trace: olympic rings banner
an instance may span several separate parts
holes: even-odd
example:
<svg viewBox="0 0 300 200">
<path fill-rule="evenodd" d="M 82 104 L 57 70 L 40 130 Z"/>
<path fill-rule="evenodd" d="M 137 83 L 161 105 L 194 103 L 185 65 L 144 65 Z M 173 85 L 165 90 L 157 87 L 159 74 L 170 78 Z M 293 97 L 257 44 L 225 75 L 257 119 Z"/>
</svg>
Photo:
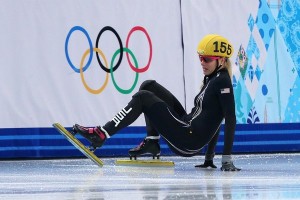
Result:
<svg viewBox="0 0 300 200">
<path fill-rule="evenodd" d="M 149 79 L 154 79 L 166 87 L 177 96 L 180 101 L 184 102 L 183 68 L 183 53 L 181 35 L 177 32 L 181 29 L 180 6 L 179 1 L 167 0 L 141 1 L 137 0 L 121 1 L 92 0 L 87 2 L 81 0 L 47 1 L 42 3 L 38 0 L 25 1 L 11 0 L 2 0 L 0 8 L 1 43 L 0 48 L 1 55 L 0 64 L 1 69 L 0 102 L 2 106 L 0 114 L 0 128 L 50 127 L 53 122 L 59 122 L 67 126 L 77 123 L 88 125 L 99 125 L 107 122 L 128 103 L 143 81 Z M 144 126 L 144 120 L 141 116 L 132 126 Z"/>
<path fill-rule="evenodd" d="M 92 45 L 91 39 L 87 32 L 84 28 L 79 26 L 74 26 L 69 32 L 66 39 L 65 46 L 65 52 L 67 60 L 70 66 L 75 72 L 79 73 L 83 84 L 87 91 L 93 94 L 99 94 L 104 90 L 108 83 L 108 74 L 111 74 L 112 81 L 115 87 L 119 92 L 124 94 L 128 94 L 132 92 L 136 86 L 138 81 L 138 74 L 147 71 L 150 66 L 152 58 L 152 42 L 150 37 L 146 29 L 140 26 L 136 26 L 131 29 L 126 39 L 126 46 L 127 47 L 123 48 L 123 44 L 117 32 L 113 27 L 107 26 L 101 29 L 97 37 L 95 47 L 94 49 Z M 130 36 L 136 31 L 140 31 L 144 33 L 149 43 L 149 58 L 146 66 L 139 68 L 138 62 L 132 51 L 128 48 Z M 68 50 L 68 45 L 71 34 L 75 31 L 81 31 L 87 37 L 89 44 L 89 49 L 86 50 L 82 57 L 80 64 L 80 68 L 77 68 L 72 62 L 69 55 Z M 84 78 L 83 72 L 88 69 L 91 63 L 93 56 L 93 51 L 97 52 L 96 53 L 97 59 L 99 65 L 103 70 L 106 74 L 105 80 L 103 85 L 98 89 L 93 89 L 89 87 Z M 129 65 L 132 70 L 136 73 L 134 82 L 132 86 L 128 89 L 123 89 L 119 87 L 115 80 L 113 73 L 120 65 L 122 61 L 123 56 L 123 52 L 126 52 L 126 57 Z M 118 41 L 120 48 L 116 50 L 113 56 L 109 66 L 105 55 L 98 46 L 99 41 L 101 36 L 105 31 L 111 31 L 116 37 Z M 89 57 L 87 63 L 83 66 L 85 59 L 89 53 Z M 116 64 L 114 64 L 115 59 L 118 54 L 119 58 Z M 134 66 L 129 57 L 130 54 L 134 62 Z M 100 56 L 101 56 L 105 64 L 101 61 Z"/>
</svg>

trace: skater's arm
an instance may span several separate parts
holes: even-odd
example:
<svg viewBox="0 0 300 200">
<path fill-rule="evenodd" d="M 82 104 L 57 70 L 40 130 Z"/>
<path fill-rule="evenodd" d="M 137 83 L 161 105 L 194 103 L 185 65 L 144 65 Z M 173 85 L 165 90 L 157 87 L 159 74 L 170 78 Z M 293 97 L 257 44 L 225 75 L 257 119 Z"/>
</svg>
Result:
<svg viewBox="0 0 300 200">
<path fill-rule="evenodd" d="M 215 147 L 217 143 L 219 135 L 220 129 L 221 128 L 219 128 L 214 136 L 208 144 L 207 149 L 205 156 L 205 160 L 203 164 L 199 165 L 194 166 L 196 167 L 205 168 L 211 167 L 212 168 L 218 168 L 214 165 L 213 160 L 213 159 L 215 155 Z"/>
<path fill-rule="evenodd" d="M 222 165 L 221 170 L 226 171 L 238 171 L 241 170 L 237 168 L 233 165 L 233 161 L 231 156 L 232 152 L 233 145 L 236 125 L 235 104 L 233 90 L 231 82 L 228 75 L 228 77 L 224 76 L 220 81 L 219 80 L 217 85 L 218 85 L 217 89 L 220 105 L 221 103 L 222 112 L 225 120 L 224 127 L 224 144 L 222 158 Z"/>
<path fill-rule="evenodd" d="M 235 107 L 235 103 L 234 99 L 233 90 L 229 76 L 225 76 L 223 73 L 223 76 L 219 78 L 215 86 L 216 93 L 217 93 L 221 108 L 221 111 L 223 115 L 224 119 L 224 142 L 223 155 L 230 155 L 232 150 L 234 139 L 236 123 Z"/>
</svg>

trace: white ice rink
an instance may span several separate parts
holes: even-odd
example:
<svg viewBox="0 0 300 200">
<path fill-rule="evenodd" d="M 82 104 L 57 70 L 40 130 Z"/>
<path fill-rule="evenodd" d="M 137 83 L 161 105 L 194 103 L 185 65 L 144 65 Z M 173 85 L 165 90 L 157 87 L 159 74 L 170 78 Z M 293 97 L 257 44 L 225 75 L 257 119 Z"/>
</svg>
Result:
<svg viewBox="0 0 300 200">
<path fill-rule="evenodd" d="M 103 159 L 105 165 L 101 168 L 96 165 L 88 159 L 37 160 L 1 161 L 0 166 L 0 199 L 24 199 L 28 200 L 33 199 L 91 199 L 89 200 L 102 199 L 135 200 L 140 199 L 155 200 L 162 199 L 167 200 L 184 199 L 184 200 L 195 199 L 300 199 L 300 154 L 263 154 L 259 155 L 238 155 L 234 156 L 236 166 L 243 169 L 239 172 L 224 172 L 220 171 L 220 156 L 216 156 L 214 163 L 218 165 L 218 169 L 196 169 L 193 165 L 203 163 L 203 156 L 189 158 L 175 157 L 162 157 L 161 160 L 171 160 L 175 162 L 175 167 L 147 167 L 115 166 L 114 162 L 117 158 L 109 158 Z"/>
</svg>

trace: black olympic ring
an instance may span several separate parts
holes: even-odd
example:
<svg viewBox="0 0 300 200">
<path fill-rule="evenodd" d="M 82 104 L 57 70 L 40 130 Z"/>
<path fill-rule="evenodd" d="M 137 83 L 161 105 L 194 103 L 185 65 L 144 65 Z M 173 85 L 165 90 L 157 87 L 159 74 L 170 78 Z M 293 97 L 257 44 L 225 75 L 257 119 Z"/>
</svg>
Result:
<svg viewBox="0 0 300 200">
<path fill-rule="evenodd" d="M 111 31 L 117 38 L 119 43 L 120 49 L 120 55 L 117 64 L 113 67 L 112 71 L 114 72 L 120 65 L 123 57 L 123 45 L 121 39 L 119 35 L 114 28 L 113 28 L 109 26 L 105 26 L 105 27 L 101 29 L 97 37 L 96 42 L 96 48 L 98 48 L 98 44 L 101 36 L 103 32 L 107 31 Z M 96 52 L 97 60 L 101 68 L 108 73 L 110 73 L 110 69 L 104 66 L 101 61 L 99 56 L 98 52 Z"/>
</svg>

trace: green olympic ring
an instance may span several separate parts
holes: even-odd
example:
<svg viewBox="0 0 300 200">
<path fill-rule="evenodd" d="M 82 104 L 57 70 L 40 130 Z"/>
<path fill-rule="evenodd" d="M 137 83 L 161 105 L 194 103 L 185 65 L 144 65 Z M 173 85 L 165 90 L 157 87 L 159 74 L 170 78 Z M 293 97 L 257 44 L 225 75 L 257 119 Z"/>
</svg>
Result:
<svg viewBox="0 0 300 200">
<path fill-rule="evenodd" d="M 110 70 L 111 75 L 112 79 L 112 81 L 115 87 L 120 93 L 127 94 L 131 93 L 135 87 L 138 81 L 138 74 L 140 73 L 136 72 L 136 74 L 135 79 L 133 85 L 128 89 L 123 89 L 118 86 L 115 80 L 113 72 L 114 61 L 116 57 L 121 51 L 119 48 L 114 54 L 111 61 Z M 134 55 L 131 50 L 127 48 L 123 48 L 122 51 L 125 52 L 129 53 L 133 59 L 135 66 L 135 68 L 139 69 L 138 68 L 138 63 Z"/>
</svg>

